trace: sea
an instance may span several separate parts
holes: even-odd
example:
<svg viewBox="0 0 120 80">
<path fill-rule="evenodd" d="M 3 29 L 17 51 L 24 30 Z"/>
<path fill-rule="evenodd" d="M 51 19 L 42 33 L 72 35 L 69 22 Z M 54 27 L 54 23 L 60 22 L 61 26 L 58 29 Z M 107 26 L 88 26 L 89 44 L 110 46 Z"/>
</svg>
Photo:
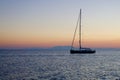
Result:
<svg viewBox="0 0 120 80">
<path fill-rule="evenodd" d="M 69 50 L 49 49 L 26 49 L 4 49 L 0 50 L 0 80 L 120 80 L 120 49 L 114 49 L 107 48 L 105 49 L 96 49 L 96 53 L 94 54 L 70 54 Z"/>
</svg>

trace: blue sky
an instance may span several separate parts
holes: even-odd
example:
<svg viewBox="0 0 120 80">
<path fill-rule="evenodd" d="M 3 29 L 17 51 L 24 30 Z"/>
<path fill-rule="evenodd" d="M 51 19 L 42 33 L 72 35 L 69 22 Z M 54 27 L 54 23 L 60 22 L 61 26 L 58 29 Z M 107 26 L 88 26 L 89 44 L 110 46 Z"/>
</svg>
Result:
<svg viewBox="0 0 120 80">
<path fill-rule="evenodd" d="M 12 47 L 10 46 L 17 47 L 21 47 L 23 46 L 28 47 L 32 46 L 35 47 L 44 46 L 42 47 L 61 45 L 70 45 L 71 43 L 72 38 L 73 34 L 76 24 L 80 7 L 82 10 L 82 20 L 83 38 L 86 43 L 85 46 L 99 47 L 103 47 L 99 44 L 97 43 L 104 43 L 108 42 L 107 44 L 102 46 L 106 48 L 108 44 L 112 47 L 116 47 L 115 45 L 119 44 L 120 36 L 119 32 L 120 28 L 120 22 L 119 24 L 120 18 L 120 4 L 120 0 L 0 0 L 0 39 L 1 37 L 0 43 L 1 47 Z M 92 43 L 95 42 L 94 46 L 90 43 Z"/>
</svg>

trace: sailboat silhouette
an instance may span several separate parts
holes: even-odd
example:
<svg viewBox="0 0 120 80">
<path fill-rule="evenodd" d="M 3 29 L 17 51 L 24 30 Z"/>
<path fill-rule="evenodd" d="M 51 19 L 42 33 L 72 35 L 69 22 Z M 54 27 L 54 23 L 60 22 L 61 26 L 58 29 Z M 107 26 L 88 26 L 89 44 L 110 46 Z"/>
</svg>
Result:
<svg viewBox="0 0 120 80">
<path fill-rule="evenodd" d="M 74 47 L 73 46 L 76 34 L 77 28 L 78 26 L 76 26 L 74 34 L 72 43 L 70 51 L 71 54 L 92 54 L 96 52 L 96 51 L 89 48 L 82 48 L 82 44 L 81 41 L 82 43 L 81 38 L 82 40 L 81 33 L 81 12 L 82 10 L 80 8 L 79 18 L 77 23 L 77 25 L 79 21 L 79 48 L 80 49 L 73 49 Z"/>
</svg>

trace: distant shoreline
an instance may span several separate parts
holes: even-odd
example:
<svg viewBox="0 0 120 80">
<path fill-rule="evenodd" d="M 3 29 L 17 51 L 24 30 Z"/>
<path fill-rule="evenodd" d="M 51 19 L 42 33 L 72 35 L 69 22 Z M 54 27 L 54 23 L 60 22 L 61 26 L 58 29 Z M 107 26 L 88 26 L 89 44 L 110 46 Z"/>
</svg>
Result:
<svg viewBox="0 0 120 80">
<path fill-rule="evenodd" d="M 32 47 L 34 48 L 0 48 L 0 52 L 2 50 L 70 50 L 71 46 L 53 46 L 55 47 L 45 48 L 39 47 L 41 48 L 37 47 L 39 48 Z M 94 49 L 101 50 L 105 50 L 110 49 L 108 50 L 112 49 L 111 50 L 115 49 L 116 50 L 120 50 L 120 48 L 92 48 Z"/>
</svg>

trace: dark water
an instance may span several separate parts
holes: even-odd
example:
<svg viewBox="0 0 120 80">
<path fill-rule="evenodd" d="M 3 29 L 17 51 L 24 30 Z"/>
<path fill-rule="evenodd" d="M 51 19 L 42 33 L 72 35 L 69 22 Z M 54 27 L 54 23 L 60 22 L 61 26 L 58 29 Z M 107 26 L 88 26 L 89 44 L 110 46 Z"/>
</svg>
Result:
<svg viewBox="0 0 120 80">
<path fill-rule="evenodd" d="M 108 49 L 102 50 L 104 49 L 98 49 L 96 53 L 97 54 L 70 54 L 69 51 L 65 50 L 4 50 L 0 51 L 0 80 L 120 80 L 120 50 L 118 49 Z"/>
</svg>

